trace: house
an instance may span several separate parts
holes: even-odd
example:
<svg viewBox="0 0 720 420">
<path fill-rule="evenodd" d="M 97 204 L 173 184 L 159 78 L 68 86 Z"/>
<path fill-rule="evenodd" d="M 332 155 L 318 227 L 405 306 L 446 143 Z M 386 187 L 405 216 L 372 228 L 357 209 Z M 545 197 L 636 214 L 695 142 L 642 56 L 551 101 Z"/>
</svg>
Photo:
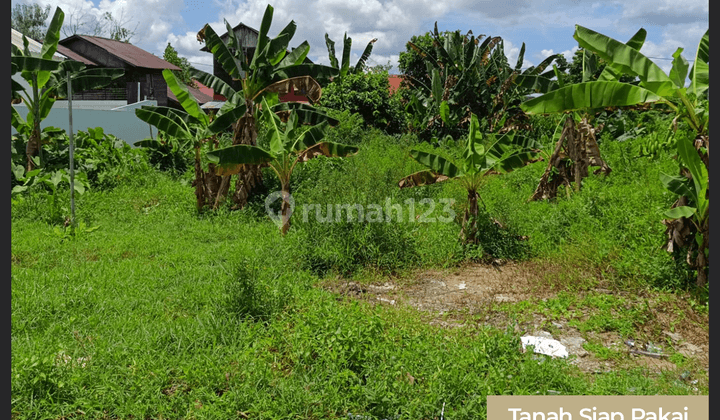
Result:
<svg viewBox="0 0 720 420">
<path fill-rule="evenodd" d="M 126 100 L 127 104 L 131 104 L 145 100 L 155 100 L 158 106 L 168 106 L 173 97 L 168 96 L 168 87 L 162 75 L 163 69 L 180 70 L 180 68 L 140 48 L 130 44 L 105 38 L 83 35 L 74 35 L 59 41 L 58 52 L 71 59 L 85 63 L 89 67 L 124 68 L 125 75 L 106 88 L 74 94 L 72 99 L 99 100 Z"/>
</svg>

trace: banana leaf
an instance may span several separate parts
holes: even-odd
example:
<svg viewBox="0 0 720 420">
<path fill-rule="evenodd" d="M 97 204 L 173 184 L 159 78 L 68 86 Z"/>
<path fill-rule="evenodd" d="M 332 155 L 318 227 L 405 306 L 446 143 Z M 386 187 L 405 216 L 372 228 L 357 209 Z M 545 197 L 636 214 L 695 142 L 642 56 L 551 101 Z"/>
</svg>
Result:
<svg viewBox="0 0 720 420">
<path fill-rule="evenodd" d="M 367 45 L 355 67 L 355 73 L 362 72 L 366 65 L 366 62 L 371 54 L 373 48 L 373 44 L 377 41 L 377 38 L 373 38 Z"/>
<path fill-rule="evenodd" d="M 264 63 L 266 61 L 269 65 L 274 66 L 278 64 L 285 56 L 287 52 L 287 48 L 291 37 L 288 33 L 282 33 L 268 43 L 266 49 L 262 55 L 265 60 L 261 61 Z M 256 66 L 260 65 L 259 61 Z M 292 25 L 295 22 L 291 22 Z"/>
<path fill-rule="evenodd" d="M 234 88 L 218 77 L 212 74 L 193 68 L 189 70 L 191 77 L 195 79 L 207 87 L 212 89 L 214 93 L 219 94 L 228 99 L 237 92 Z"/>
<path fill-rule="evenodd" d="M 409 154 L 413 159 L 434 171 L 435 173 L 446 176 L 449 178 L 454 178 L 463 175 L 461 171 L 455 164 L 441 156 L 435 154 L 414 149 L 412 149 Z"/>
<path fill-rule="evenodd" d="M 256 165 L 270 162 L 275 160 L 275 156 L 264 150 L 258 147 L 254 146 L 240 144 L 208 152 L 207 157 L 209 161 L 216 163 L 216 173 L 223 176 L 236 174 L 240 171 L 243 165 Z"/>
<path fill-rule="evenodd" d="M 268 4 L 264 13 L 260 28 L 258 35 L 258 41 L 257 39 L 256 49 L 251 62 L 250 67 L 255 69 L 257 66 L 258 60 L 263 60 L 263 57 L 261 57 L 267 46 L 269 39 L 267 34 L 271 25 L 273 13 L 274 11 L 273 7 Z"/>
<path fill-rule="evenodd" d="M 345 77 L 349 70 L 350 65 L 349 62 L 350 52 L 351 54 L 352 39 L 348 37 L 346 32 L 344 35 L 343 50 L 341 62 L 339 72 L 339 77 Z"/>
<path fill-rule="evenodd" d="M 309 127 L 303 129 L 297 136 L 291 147 L 291 151 L 298 151 L 302 154 L 307 149 L 316 145 L 325 137 L 329 126 L 327 121 L 324 121 L 316 125 Z"/>
<path fill-rule="evenodd" d="M 707 185 L 709 180 L 707 168 L 700 158 L 697 151 L 694 147 L 692 141 L 684 139 L 677 139 L 677 146 L 678 154 L 682 162 L 688 169 L 692 176 L 692 181 L 694 188 L 693 200 L 702 218 L 703 217 L 710 200 L 706 197 Z"/>
<path fill-rule="evenodd" d="M 60 37 L 60 30 L 62 26 L 64 18 L 64 12 L 58 7 L 57 7 L 46 33 L 44 38 L 40 56 L 44 59 L 51 60 L 55 54 Z"/>
<path fill-rule="evenodd" d="M 193 136 L 190 132 L 187 126 L 182 125 L 176 120 L 170 117 L 148 109 L 141 109 L 135 109 L 136 116 L 151 125 L 155 126 L 159 130 L 170 136 L 180 139 L 193 140 Z"/>
<path fill-rule="evenodd" d="M 602 82 L 594 81 L 565 86 L 520 104 L 521 109 L 529 114 L 545 114 L 576 110 L 634 105 L 639 103 L 654 102 L 662 99 L 658 95 L 647 89 L 629 84 L 616 82 Z"/>
<path fill-rule="evenodd" d="M 514 83 L 523 88 L 539 93 L 547 93 L 559 88 L 559 84 L 555 81 L 537 74 L 520 74 L 515 78 Z"/>
<path fill-rule="evenodd" d="M 190 93 L 185 83 L 179 81 L 171 70 L 164 69 L 162 73 L 164 79 L 182 107 L 185 111 L 199 121 L 203 126 L 207 126 L 209 123 L 208 115 L 202 110 L 194 97 Z"/>
<path fill-rule="evenodd" d="M 399 181 L 398 185 L 401 189 L 406 188 L 429 185 L 445 181 L 452 178 L 447 176 L 439 174 L 431 170 L 423 170 L 425 171 L 420 171 L 405 177 Z"/>
<path fill-rule="evenodd" d="M 294 66 L 298 65 L 304 62 L 310 49 L 310 44 L 306 40 L 294 49 L 282 59 L 276 68 L 282 68 Z"/>
<path fill-rule="evenodd" d="M 672 67 L 669 76 L 678 89 L 682 89 L 685 85 L 685 81 L 688 73 L 689 65 L 686 59 L 681 55 L 683 48 L 679 47 L 673 55 Z"/>
<path fill-rule="evenodd" d="M 643 87 L 659 96 L 672 96 L 675 92 L 675 86 L 666 74 L 654 63 L 638 51 L 629 46 L 611 38 L 576 24 L 575 38 L 581 47 L 594 52 L 607 61 L 614 64 L 621 72 L 640 77 Z"/>
<path fill-rule="evenodd" d="M 240 79 L 241 77 L 240 69 L 234 56 L 222 40 L 208 24 L 203 28 L 206 46 L 212 54 L 214 58 L 221 66 L 226 73 L 235 79 Z"/>
<path fill-rule="evenodd" d="M 296 66 L 279 68 L 273 71 L 271 83 L 285 79 L 301 76 L 310 76 L 322 85 L 324 85 L 330 82 L 331 78 L 338 75 L 338 70 L 331 67 L 317 64 L 305 63 Z"/>
<path fill-rule="evenodd" d="M 326 45 L 331 66 L 332 67 L 338 69 L 339 69 L 338 61 L 335 54 L 335 42 L 330 39 L 328 34 L 326 33 L 325 32 L 325 37 Z"/>
<path fill-rule="evenodd" d="M 229 127 L 235 122 L 239 120 L 245 114 L 247 109 L 245 104 L 241 104 L 233 108 L 225 111 L 220 115 L 219 113 L 214 119 L 208 126 L 208 131 L 213 134 L 219 133 L 225 130 Z"/>
<path fill-rule="evenodd" d="M 327 121 L 330 126 L 336 126 L 340 121 L 329 116 L 316 108 L 304 103 L 296 102 L 282 102 L 271 106 L 271 111 L 277 114 L 288 113 L 292 110 L 298 117 L 299 124 L 306 124 L 315 125 L 323 121 Z"/>
<path fill-rule="evenodd" d="M 690 72 L 689 77 L 692 83 L 691 86 L 693 92 L 697 95 L 699 95 L 709 88 L 709 28 L 700 41 L 697 49 L 695 62 Z"/>
<path fill-rule="evenodd" d="M 344 157 L 358 153 L 359 148 L 357 147 L 331 142 L 320 142 L 305 150 L 300 153 L 297 159 L 300 162 L 305 162 L 318 156 L 335 157 Z"/>
<path fill-rule="evenodd" d="M 46 71 L 48 72 L 55 71 L 60 68 L 61 62 L 52 60 L 29 56 L 11 56 L 10 62 L 22 71 L 23 77 L 30 82 L 29 74 L 33 72 L 42 72 Z M 40 87 L 40 82 L 37 83 Z M 48 76 L 49 79 L 49 72 Z"/>
<path fill-rule="evenodd" d="M 622 73 L 621 67 L 612 63 L 608 63 L 603 70 L 603 71 L 598 78 L 598 81 L 619 81 L 620 76 Z M 626 45 L 638 51 L 639 51 L 643 45 L 646 38 L 647 32 L 645 29 L 641 28 L 637 33 L 633 35 Z"/>
</svg>

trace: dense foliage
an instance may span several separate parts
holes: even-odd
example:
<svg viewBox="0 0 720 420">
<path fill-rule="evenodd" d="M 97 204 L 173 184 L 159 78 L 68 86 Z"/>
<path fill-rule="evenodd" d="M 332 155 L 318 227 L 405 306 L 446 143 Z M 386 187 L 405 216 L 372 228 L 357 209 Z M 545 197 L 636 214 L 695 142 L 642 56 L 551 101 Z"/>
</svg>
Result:
<svg viewBox="0 0 720 420">
<path fill-rule="evenodd" d="M 323 89 L 319 105 L 325 107 L 356 114 L 362 117 L 366 125 L 380 129 L 390 134 L 400 134 L 406 130 L 406 119 L 404 110 L 399 96 L 390 93 L 387 72 L 375 73 L 360 73 L 350 74 L 329 84 Z"/>
<path fill-rule="evenodd" d="M 348 72 L 323 88 L 321 106 L 278 102 L 291 80 L 315 88 L 310 72 L 327 81 L 344 67 L 306 66 L 307 43 L 284 56 L 293 21 L 274 39 L 266 37 L 273 12 L 267 7 L 257 53 L 252 59 L 230 49 L 238 39 L 221 40 L 208 25 L 203 31 L 208 46 L 230 71 L 251 73 L 230 85 L 215 76 L 192 71 L 227 95 L 227 105 L 215 115 L 206 115 L 172 71 L 162 74 L 183 108 L 147 107 L 136 110 L 137 117 L 159 128 L 161 135 L 133 147 L 99 127 L 77 133 L 73 158 L 78 226 L 69 230 L 69 137 L 60 129 L 13 120 L 18 129 L 11 142 L 12 300 L 11 417 L 18 419 L 87 417 L 96 418 L 485 418 L 488 395 L 670 395 L 708 394 L 707 370 L 672 347 L 661 326 L 707 328 L 708 284 L 695 281 L 702 267 L 686 262 L 709 253 L 708 121 L 708 34 L 702 39 L 692 70 L 677 51 L 671 75 L 657 73 L 650 64 L 622 67 L 623 57 L 640 57 L 637 37 L 620 46 L 579 26 L 576 36 L 584 46 L 581 82 L 564 85 L 550 79 L 546 68 L 556 56 L 522 73 L 522 57 L 511 67 L 498 37 L 480 42 L 457 32 L 414 37 L 400 64 L 416 84 L 391 97 L 385 73 Z M 439 277 L 440 270 L 479 262 L 504 270 L 523 265 L 530 285 L 554 296 L 503 303 L 493 297 L 481 312 L 418 310 L 407 305 L 350 298 L 369 283 L 388 282 L 413 288 Z M 578 331 L 662 342 L 671 367 L 660 373 L 639 366 L 629 354 L 588 340 L 583 348 L 599 359 L 629 362 L 599 376 L 579 369 L 572 359 L 546 358 L 519 350 L 523 317 L 541 316 L 546 330 L 562 319 Z M 554 199 L 528 202 L 559 138 L 568 103 L 596 123 L 597 148 L 612 172 L 609 176 L 587 175 L 580 190 L 562 184 Z M 231 202 L 213 200 L 214 211 L 205 211 L 205 179 L 220 185 L 234 172 L 249 166 L 264 180 L 238 211 Z M 695 224 L 690 241 L 668 253 L 665 217 Z M 577 91 L 618 84 L 621 93 L 649 91 L 629 108 L 610 102 L 619 96 L 582 96 Z M 29 60 L 14 49 L 12 66 L 24 65 L 51 81 L 58 64 Z M 545 89 L 545 95 L 518 105 L 527 90 Z M 42 160 L 27 148 L 31 135 L 42 148 Z M 507 329 L 494 327 L 486 313 L 500 314 Z M 589 50 L 605 62 L 596 76 Z M 641 79 L 638 84 L 627 83 L 622 73 Z M 679 86 L 690 73 L 691 89 Z M 510 121 L 524 124 L 526 137 Z M 470 66 L 444 68 L 450 61 Z"/>
</svg>

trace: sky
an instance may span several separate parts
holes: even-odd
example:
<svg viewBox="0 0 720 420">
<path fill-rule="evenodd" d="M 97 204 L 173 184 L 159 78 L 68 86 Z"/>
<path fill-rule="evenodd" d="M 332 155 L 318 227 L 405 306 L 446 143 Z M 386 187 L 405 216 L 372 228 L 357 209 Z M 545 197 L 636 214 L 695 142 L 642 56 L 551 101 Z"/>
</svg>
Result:
<svg viewBox="0 0 720 420">
<path fill-rule="evenodd" d="M 377 37 L 368 65 L 393 65 L 389 73 L 398 74 L 398 58 L 412 36 L 432 31 L 436 22 L 440 31 L 472 31 L 474 35 L 499 36 L 504 40 L 506 54 L 511 64 L 515 64 L 521 45 L 526 44 L 523 68 L 537 64 L 550 54 L 563 53 L 570 60 L 578 46 L 573 36 L 576 23 L 625 43 L 641 27 L 647 29 L 647 39 L 641 51 L 667 72 L 671 69 L 672 54 L 680 47 L 688 62 L 694 58 L 699 40 L 709 27 L 709 0 L 645 0 L 625 1 L 544 0 L 334 0 L 274 0 L 271 4 L 275 10 L 269 36 L 274 37 L 293 19 L 297 25 L 297 30 L 290 43 L 291 48 L 307 40 L 311 47 L 308 56 L 315 63 L 330 64 L 324 36 L 326 32 L 335 43 L 336 54 L 340 59 L 344 32 L 352 39 L 351 65 L 355 64 L 369 41 Z M 197 68 L 210 72 L 212 68 L 212 55 L 199 51 L 202 46 L 196 39 L 196 34 L 207 22 L 219 35 L 226 32 L 224 19 L 233 27 L 239 23 L 258 29 L 267 4 L 267 0 L 98 0 L 11 0 L 12 7 L 19 3 L 37 3 L 43 6 L 51 5 L 50 19 L 57 5 L 65 11 L 65 22 L 84 16 L 99 16 L 108 11 L 126 23 L 125 27 L 136 30 L 131 43 L 161 57 L 168 42 Z M 68 35 L 61 33 L 61 39 Z"/>
</svg>

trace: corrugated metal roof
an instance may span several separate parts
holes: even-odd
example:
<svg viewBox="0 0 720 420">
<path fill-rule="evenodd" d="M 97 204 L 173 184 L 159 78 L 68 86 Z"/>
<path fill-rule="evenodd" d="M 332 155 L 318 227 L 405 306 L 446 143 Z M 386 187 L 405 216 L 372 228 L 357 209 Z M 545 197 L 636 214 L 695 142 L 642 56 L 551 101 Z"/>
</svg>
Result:
<svg viewBox="0 0 720 420">
<path fill-rule="evenodd" d="M 209 101 L 211 102 L 207 102 L 200 107 L 203 109 L 219 109 L 224 105 L 225 101 Z"/>
<path fill-rule="evenodd" d="M 24 50 L 23 34 L 16 30 L 11 28 L 11 40 L 12 44 L 18 47 L 21 51 Z M 31 38 L 27 37 L 29 43 L 28 47 L 32 55 L 39 56 L 42 50 L 42 43 L 38 42 Z M 52 56 L 56 59 L 62 60 L 68 58 L 58 51 Z"/>
<path fill-rule="evenodd" d="M 98 64 L 78 54 L 66 47 L 62 45 L 58 45 L 57 50 L 59 52 L 66 56 L 67 58 L 89 65 L 97 66 Z"/>
<path fill-rule="evenodd" d="M 161 69 L 181 70 L 180 68 L 142 49 L 131 44 L 100 37 L 95 37 L 84 35 L 74 35 L 59 42 L 64 45 L 77 38 L 82 39 L 95 45 L 105 50 L 109 53 L 133 66 L 142 68 Z"/>
</svg>

